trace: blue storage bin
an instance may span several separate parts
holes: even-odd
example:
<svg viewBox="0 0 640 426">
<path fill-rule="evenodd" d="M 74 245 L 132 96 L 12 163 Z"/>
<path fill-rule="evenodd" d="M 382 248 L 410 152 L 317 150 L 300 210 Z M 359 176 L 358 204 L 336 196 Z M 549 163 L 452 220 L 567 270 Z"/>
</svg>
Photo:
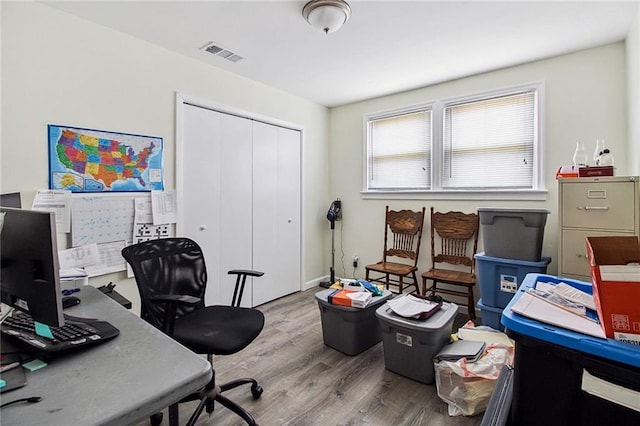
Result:
<svg viewBox="0 0 640 426">
<path fill-rule="evenodd" d="M 592 287 L 591 283 L 549 275 L 532 273 L 525 277 L 519 291 L 503 311 L 502 323 L 509 331 L 581 352 L 608 359 L 612 361 L 633 366 L 640 371 L 640 352 L 636 345 L 618 341 L 609 338 L 605 340 L 527 318 L 511 311 L 510 307 L 515 304 L 524 290 L 528 288 L 535 288 L 537 282 L 543 282 L 556 284 L 563 282 L 592 295 Z"/>
<path fill-rule="evenodd" d="M 481 325 L 488 326 L 494 329 L 499 331 L 503 331 L 504 327 L 501 323 L 501 317 L 504 309 L 488 306 L 486 306 L 483 302 L 481 298 L 476 305 L 480 309 Z"/>
<path fill-rule="evenodd" d="M 484 306 L 504 309 L 511 300 L 527 274 L 532 273 L 538 273 L 542 274 L 546 273 L 548 265 L 552 260 L 548 257 L 543 257 L 541 261 L 535 262 L 493 257 L 487 256 L 483 253 L 475 254 L 477 282 L 479 285 Z"/>
</svg>

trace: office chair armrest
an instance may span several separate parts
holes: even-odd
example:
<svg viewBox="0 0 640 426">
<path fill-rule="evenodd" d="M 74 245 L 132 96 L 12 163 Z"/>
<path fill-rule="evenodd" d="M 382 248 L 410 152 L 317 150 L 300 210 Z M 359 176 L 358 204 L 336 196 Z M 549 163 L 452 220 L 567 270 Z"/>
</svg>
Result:
<svg viewBox="0 0 640 426">
<path fill-rule="evenodd" d="M 166 303 L 167 307 L 165 311 L 164 327 L 164 331 L 168 336 L 173 336 L 176 314 L 178 305 L 196 306 L 200 301 L 200 299 L 192 296 L 175 294 L 163 294 L 154 296 L 149 299 L 151 303 Z"/>
<path fill-rule="evenodd" d="M 251 270 L 246 270 L 236 269 L 228 271 L 228 274 L 237 276 L 231 306 L 240 307 L 247 276 L 256 277 L 260 277 L 264 275 L 264 273 L 259 271 Z"/>
<path fill-rule="evenodd" d="M 170 303 L 184 305 L 193 306 L 197 305 L 200 301 L 200 299 L 195 297 L 186 295 L 170 294 L 162 294 L 160 295 L 153 296 L 149 299 L 155 303 Z"/>
<path fill-rule="evenodd" d="M 260 277 L 264 275 L 264 272 L 257 271 L 253 270 L 248 270 L 234 269 L 236 270 L 232 270 L 228 271 L 228 274 L 237 275 L 245 275 L 255 277 Z"/>
</svg>

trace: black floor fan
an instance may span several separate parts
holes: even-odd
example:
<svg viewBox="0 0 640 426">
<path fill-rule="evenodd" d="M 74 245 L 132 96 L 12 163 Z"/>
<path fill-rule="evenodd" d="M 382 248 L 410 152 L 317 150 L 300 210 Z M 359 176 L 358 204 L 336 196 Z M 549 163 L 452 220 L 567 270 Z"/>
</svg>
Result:
<svg viewBox="0 0 640 426">
<path fill-rule="evenodd" d="M 336 281 L 334 264 L 335 258 L 335 222 L 341 220 L 341 201 L 338 199 L 332 202 L 329 209 L 327 213 L 327 218 L 330 222 L 331 236 L 331 258 L 330 277 L 329 281 L 324 281 L 320 283 L 320 286 L 324 288 L 329 288 Z"/>
</svg>

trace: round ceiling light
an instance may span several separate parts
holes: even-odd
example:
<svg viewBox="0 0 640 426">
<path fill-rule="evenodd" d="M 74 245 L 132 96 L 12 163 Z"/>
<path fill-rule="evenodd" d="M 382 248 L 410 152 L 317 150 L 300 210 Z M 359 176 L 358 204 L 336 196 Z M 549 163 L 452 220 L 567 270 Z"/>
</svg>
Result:
<svg viewBox="0 0 640 426">
<path fill-rule="evenodd" d="M 302 11 L 303 17 L 312 27 L 324 32 L 326 35 L 334 32 L 341 28 L 344 23 L 349 19 L 351 12 L 350 6 L 344 0 L 312 0 L 305 5 Z"/>
</svg>

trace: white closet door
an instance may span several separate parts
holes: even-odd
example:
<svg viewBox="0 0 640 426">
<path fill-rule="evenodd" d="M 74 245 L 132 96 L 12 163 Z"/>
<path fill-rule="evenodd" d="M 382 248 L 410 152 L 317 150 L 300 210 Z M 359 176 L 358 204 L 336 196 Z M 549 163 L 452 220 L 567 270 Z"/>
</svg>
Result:
<svg viewBox="0 0 640 426">
<path fill-rule="evenodd" d="M 203 249 L 207 266 L 208 278 L 207 291 L 205 297 L 206 304 L 230 304 L 234 285 L 233 277 L 227 274 L 228 270 L 250 268 L 252 264 L 251 251 L 251 120 L 185 104 L 183 118 L 182 170 L 181 174 L 183 195 L 182 212 L 184 236 L 190 237 L 200 244 Z M 245 305 L 251 305 L 249 288 L 243 300 Z"/>
<path fill-rule="evenodd" d="M 254 121 L 253 144 L 253 253 L 254 269 L 264 271 L 265 275 L 253 284 L 253 302 L 254 306 L 300 290 L 300 148 L 300 132 Z"/>
<path fill-rule="evenodd" d="M 220 214 L 219 231 L 219 277 L 216 283 L 221 286 L 220 295 L 222 299 L 214 302 L 227 305 L 231 303 L 235 284 L 235 276 L 229 275 L 228 271 L 234 269 L 252 269 L 252 201 L 251 197 L 252 189 L 252 127 L 251 120 L 227 114 L 222 114 L 222 123 L 220 157 L 220 182 L 222 186 L 219 205 Z M 247 280 L 247 285 L 242 301 L 242 306 L 253 306 L 251 299 L 251 280 Z"/>
</svg>

